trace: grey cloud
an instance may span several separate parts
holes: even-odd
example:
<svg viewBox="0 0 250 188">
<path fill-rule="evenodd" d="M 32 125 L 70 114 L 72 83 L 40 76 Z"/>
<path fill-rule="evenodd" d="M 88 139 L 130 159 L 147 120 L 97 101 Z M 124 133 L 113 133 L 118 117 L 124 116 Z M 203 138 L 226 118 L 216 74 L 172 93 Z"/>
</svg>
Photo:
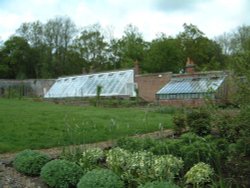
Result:
<svg viewBox="0 0 250 188">
<path fill-rule="evenodd" d="M 154 0 L 153 3 L 154 8 L 161 11 L 166 11 L 170 12 L 179 11 L 183 11 L 193 9 L 195 9 L 196 5 L 200 3 L 202 3 L 207 1 L 209 0 Z"/>
</svg>

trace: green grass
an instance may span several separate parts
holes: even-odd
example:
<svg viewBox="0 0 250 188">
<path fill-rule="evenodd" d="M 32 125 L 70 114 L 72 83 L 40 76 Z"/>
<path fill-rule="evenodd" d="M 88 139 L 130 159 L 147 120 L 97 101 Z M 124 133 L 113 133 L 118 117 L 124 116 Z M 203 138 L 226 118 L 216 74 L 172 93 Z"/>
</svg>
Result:
<svg viewBox="0 0 250 188">
<path fill-rule="evenodd" d="M 0 153 L 17 151 L 22 150 L 27 148 L 32 149 L 47 148 L 65 145 L 96 142 L 106 140 L 115 139 L 124 136 L 149 132 L 157 131 L 161 125 L 165 128 L 170 128 L 172 116 L 167 114 L 161 114 L 148 109 L 130 108 L 110 108 L 86 107 L 62 105 L 45 102 L 35 102 L 31 100 L 23 99 L 24 100 L 12 99 L 0 99 Z"/>
</svg>

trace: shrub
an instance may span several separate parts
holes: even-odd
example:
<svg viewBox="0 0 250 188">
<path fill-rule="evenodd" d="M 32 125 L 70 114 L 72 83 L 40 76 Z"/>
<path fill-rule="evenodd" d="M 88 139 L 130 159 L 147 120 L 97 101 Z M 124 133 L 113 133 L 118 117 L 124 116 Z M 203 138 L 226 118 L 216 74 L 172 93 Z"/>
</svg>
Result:
<svg viewBox="0 0 250 188">
<path fill-rule="evenodd" d="M 77 184 L 77 188 L 120 188 L 124 187 L 123 183 L 120 179 L 115 173 L 110 170 L 106 169 L 95 169 L 93 170 L 88 172 L 81 178 L 79 183 Z"/>
<path fill-rule="evenodd" d="M 118 148 L 116 148 L 108 152 L 107 157 L 107 163 L 110 168 L 115 172 L 120 174 L 123 180 L 127 182 L 132 185 L 135 184 L 139 184 L 144 183 L 151 180 L 160 180 L 164 179 L 173 180 L 174 176 L 178 174 L 180 170 L 183 166 L 183 161 L 171 155 L 167 155 L 157 156 L 150 152 L 142 151 L 131 153 L 125 150 Z"/>
<path fill-rule="evenodd" d="M 181 142 L 180 143 L 180 151 L 182 159 L 185 161 L 185 169 L 189 169 L 190 168 L 195 164 L 201 162 L 210 163 L 208 164 L 213 164 L 217 161 L 219 157 L 219 153 L 214 142 L 213 142 L 206 138 L 198 136 L 194 134 L 193 134 L 188 133 L 183 135 L 180 137 Z"/>
<path fill-rule="evenodd" d="M 213 169 L 209 165 L 202 162 L 195 164 L 185 175 L 187 185 L 188 184 L 190 183 L 196 187 L 199 185 L 202 185 L 206 183 L 211 182 L 211 178 L 214 173 Z"/>
<path fill-rule="evenodd" d="M 120 174 L 125 170 L 126 165 L 126 161 L 130 156 L 130 152 L 129 152 L 126 150 L 122 149 L 118 147 L 117 148 L 111 149 L 108 151 L 106 160 L 108 167 L 112 169 L 115 173 Z"/>
<path fill-rule="evenodd" d="M 203 136 L 209 134 L 211 131 L 211 121 L 210 114 L 206 111 L 202 109 L 198 110 L 194 110 L 191 112 L 187 114 L 187 124 L 190 128 L 190 132 L 191 131 L 199 135 L 199 136 Z"/>
<path fill-rule="evenodd" d="M 14 157 L 13 165 L 16 170 L 27 175 L 39 175 L 42 167 L 50 160 L 49 156 L 46 155 L 36 151 L 28 150 L 24 150 L 16 155 L 15 159 Z"/>
<path fill-rule="evenodd" d="M 67 188 L 76 185 L 83 174 L 83 172 L 80 166 L 76 165 L 75 163 L 64 160 L 54 160 L 52 161 L 51 161 L 44 166 L 41 171 L 41 176 L 42 180 L 46 183 L 51 187 L 60 188 Z"/>
<path fill-rule="evenodd" d="M 88 171 L 93 169 L 97 167 L 99 162 L 104 158 L 104 153 L 102 149 L 98 148 L 90 148 L 88 149 L 83 152 L 81 157 L 79 161 L 80 166 L 85 170 L 83 171 Z"/>
<path fill-rule="evenodd" d="M 174 131 L 178 134 L 181 134 L 184 129 L 185 131 L 187 122 L 186 117 L 186 115 L 184 114 L 178 113 L 174 115 L 173 120 L 173 127 Z"/>
<path fill-rule="evenodd" d="M 117 146 L 123 149 L 125 149 L 132 152 L 148 150 L 158 143 L 159 142 L 155 140 L 150 138 L 135 138 L 125 137 L 127 138 L 122 138 L 117 140 Z"/>
<path fill-rule="evenodd" d="M 170 182 L 162 181 L 155 181 L 153 182 L 148 182 L 144 185 L 139 186 L 138 188 L 178 188 L 180 187 Z"/>
</svg>

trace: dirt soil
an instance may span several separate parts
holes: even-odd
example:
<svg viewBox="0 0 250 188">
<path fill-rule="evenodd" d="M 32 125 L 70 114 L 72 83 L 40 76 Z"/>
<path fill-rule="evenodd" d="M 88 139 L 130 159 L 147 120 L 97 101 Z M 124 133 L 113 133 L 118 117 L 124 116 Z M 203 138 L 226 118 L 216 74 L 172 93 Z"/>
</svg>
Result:
<svg viewBox="0 0 250 188">
<path fill-rule="evenodd" d="M 44 183 L 43 183 L 39 177 L 33 177 L 25 176 L 16 171 L 12 166 L 12 162 L 16 154 L 17 153 L 3 153 L 5 154 L 0 154 L 0 188 L 48 188 L 48 186 Z M 151 133 L 144 134 L 142 135 L 136 135 L 132 137 L 139 137 L 143 138 L 147 137 L 154 138 L 163 138 L 172 137 L 175 133 L 171 130 L 162 130 L 164 131 L 159 131 Z M 115 142 L 113 141 L 104 141 L 106 142 L 101 142 L 90 144 L 81 145 L 80 147 L 86 148 L 93 147 L 99 147 L 103 149 L 112 147 L 113 146 Z M 58 158 L 58 157 L 61 153 L 63 149 L 62 147 L 55 147 L 57 148 L 43 149 L 39 150 L 39 151 L 46 153 L 52 157 L 53 158 Z M 77 146 L 68 146 L 67 150 L 68 149 L 72 149 Z"/>
</svg>

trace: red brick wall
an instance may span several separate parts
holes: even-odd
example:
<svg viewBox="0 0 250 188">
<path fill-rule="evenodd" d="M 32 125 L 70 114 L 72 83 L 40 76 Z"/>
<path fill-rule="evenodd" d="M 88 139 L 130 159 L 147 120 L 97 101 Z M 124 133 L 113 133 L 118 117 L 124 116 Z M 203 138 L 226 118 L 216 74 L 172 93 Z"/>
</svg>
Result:
<svg viewBox="0 0 250 188">
<path fill-rule="evenodd" d="M 137 83 L 139 92 L 139 96 L 143 99 L 149 102 L 155 102 L 156 100 L 155 95 L 157 91 L 158 91 L 171 80 L 172 73 L 168 72 L 170 73 L 161 73 L 153 74 L 139 75 L 135 75 L 135 82 Z"/>
<path fill-rule="evenodd" d="M 168 106 L 185 107 L 197 107 L 205 105 L 207 105 L 207 104 L 212 102 L 213 103 L 222 104 L 226 102 L 227 101 L 222 100 L 218 100 L 217 98 L 217 100 L 207 101 L 204 99 L 184 99 L 182 100 L 159 100 L 159 104 L 161 105 Z"/>
</svg>

